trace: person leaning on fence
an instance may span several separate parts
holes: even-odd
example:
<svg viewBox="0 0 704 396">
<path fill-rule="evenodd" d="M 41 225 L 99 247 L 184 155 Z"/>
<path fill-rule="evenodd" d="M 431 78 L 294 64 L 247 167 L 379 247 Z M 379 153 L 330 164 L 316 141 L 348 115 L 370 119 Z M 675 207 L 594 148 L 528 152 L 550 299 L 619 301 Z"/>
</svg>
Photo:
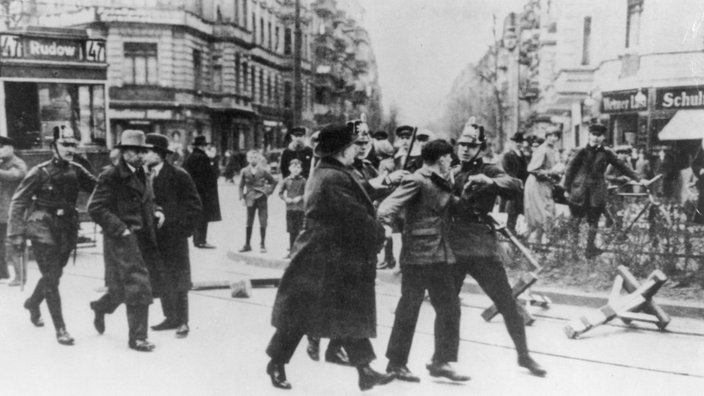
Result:
<svg viewBox="0 0 704 396">
<path fill-rule="evenodd" d="M 572 218 L 570 224 L 572 243 L 571 248 L 574 253 L 579 243 L 579 225 L 582 219 L 586 216 L 589 227 L 585 256 L 588 260 L 604 252 L 595 246 L 595 242 L 598 229 L 598 221 L 605 208 L 607 196 L 605 173 L 607 166 L 611 164 L 632 180 L 639 181 L 639 178 L 632 169 L 611 150 L 603 146 L 606 130 L 605 126 L 598 124 L 593 124 L 589 128 L 588 144 L 577 151 L 567 166 L 564 180 L 565 196 L 568 202 Z"/>
<path fill-rule="evenodd" d="M 30 313 L 30 320 L 37 327 L 43 326 L 39 307 L 42 301 L 46 301 L 56 332 L 57 341 L 63 345 L 74 345 L 74 340 L 66 330 L 59 291 L 59 283 L 63 270 L 76 246 L 79 224 L 76 202 L 80 191 L 91 192 L 97 179 L 82 166 L 72 160 L 79 142 L 72 129 L 63 126 L 54 128 L 52 146 L 53 158 L 32 168 L 16 190 L 10 205 L 8 235 L 11 243 L 17 254 L 23 254 L 25 241 L 30 238 L 41 276 L 31 296 L 25 301 L 24 306 Z"/>
<path fill-rule="evenodd" d="M 292 159 L 289 163 L 289 176 L 281 181 L 279 191 L 279 197 L 286 202 L 286 224 L 289 235 L 289 252 L 285 258 L 290 258 L 295 240 L 299 233 L 303 225 L 304 211 L 304 192 L 306 180 L 302 175 L 302 162 L 297 159 Z"/>
<path fill-rule="evenodd" d="M 4 136 L 0 136 L 0 279 L 5 279 L 9 278 L 8 263 L 11 262 L 14 268 L 14 279 L 7 285 L 12 286 L 20 286 L 24 280 L 26 283 L 26 268 L 22 268 L 20 260 L 13 260 L 16 255 L 8 254 L 12 251 L 6 248 L 10 247 L 7 238 L 8 214 L 12 197 L 20 183 L 27 174 L 27 167 L 24 161 L 15 155 L 14 149 L 15 143 L 13 139 Z"/>
</svg>

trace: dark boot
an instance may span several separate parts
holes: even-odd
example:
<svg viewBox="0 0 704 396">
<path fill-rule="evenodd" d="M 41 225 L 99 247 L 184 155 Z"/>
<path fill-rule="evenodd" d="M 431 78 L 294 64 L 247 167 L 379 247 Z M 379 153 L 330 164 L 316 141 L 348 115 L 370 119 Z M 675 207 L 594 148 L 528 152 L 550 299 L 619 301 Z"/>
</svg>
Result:
<svg viewBox="0 0 704 396">
<path fill-rule="evenodd" d="M 287 381 L 284 364 L 280 364 L 270 361 L 267 366 L 266 371 L 270 377 L 272 384 L 275 388 L 284 389 L 290 389 L 292 388 L 291 384 Z"/>
<path fill-rule="evenodd" d="M 25 309 L 29 310 L 30 314 L 30 320 L 33 325 L 37 327 L 43 327 L 44 323 L 41 317 L 41 313 L 39 307 L 32 304 L 31 300 L 27 299 L 24 304 Z"/>
<path fill-rule="evenodd" d="M 386 374 L 378 372 L 372 369 L 368 364 L 365 364 L 357 367 L 359 378 L 358 383 L 360 390 L 365 391 L 371 389 L 377 385 L 383 385 L 391 382 L 394 378 L 394 374 Z"/>
<path fill-rule="evenodd" d="M 103 334 L 105 330 L 105 313 L 99 310 L 96 302 L 91 302 L 90 307 L 94 312 L 94 319 L 93 323 L 95 328 L 99 334 Z"/>
<path fill-rule="evenodd" d="M 252 231 L 252 227 L 246 227 L 246 242 L 243 248 L 238 251 L 241 252 L 248 252 L 252 250 L 250 244 Z"/>
<path fill-rule="evenodd" d="M 319 361 L 320 357 L 319 355 L 320 343 L 320 339 L 316 337 L 308 336 L 308 345 L 306 350 L 309 357 L 314 361 Z"/>
<path fill-rule="evenodd" d="M 587 246 L 585 252 L 585 258 L 591 259 L 603 253 L 603 251 L 595 246 L 595 242 L 597 231 L 596 227 L 590 227 L 588 233 L 587 242 Z"/>
<path fill-rule="evenodd" d="M 262 253 L 266 253 L 265 241 L 266 235 L 266 227 L 260 227 L 260 252 Z"/>
<path fill-rule="evenodd" d="M 60 344 L 69 346 L 74 345 L 74 340 L 65 329 L 66 328 L 61 328 L 57 330 L 56 335 L 58 343 Z"/>
</svg>

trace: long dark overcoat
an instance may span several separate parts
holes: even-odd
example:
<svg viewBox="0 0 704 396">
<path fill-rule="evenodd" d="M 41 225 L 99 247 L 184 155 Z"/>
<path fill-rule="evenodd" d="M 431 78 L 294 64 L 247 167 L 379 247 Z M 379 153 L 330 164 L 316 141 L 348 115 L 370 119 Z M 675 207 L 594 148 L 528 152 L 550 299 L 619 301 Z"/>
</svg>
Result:
<svg viewBox="0 0 704 396">
<path fill-rule="evenodd" d="M 123 159 L 117 166 L 107 168 L 99 177 L 98 182 L 89 202 L 88 211 L 92 219 L 102 228 L 104 236 L 104 257 L 106 269 L 106 281 L 110 290 L 123 295 L 126 305 L 149 305 L 152 301 L 152 292 L 149 271 L 158 269 L 162 264 L 157 249 L 154 222 L 155 207 L 153 191 L 128 168 Z M 133 232 L 127 236 L 122 236 L 123 231 L 128 228 Z"/>
<path fill-rule="evenodd" d="M 505 173 L 512 177 L 519 179 L 525 185 L 528 175 L 527 167 L 529 162 L 525 156 L 516 152 L 515 150 L 510 150 L 503 154 L 502 163 L 502 167 Z M 501 198 L 500 207 L 510 214 L 524 214 L 523 189 L 521 189 L 520 195 L 515 199 L 510 200 Z"/>
<path fill-rule="evenodd" d="M 635 172 L 611 150 L 602 146 L 587 146 L 579 149 L 567 166 L 564 182 L 564 187 L 569 193 L 568 203 L 579 206 L 600 207 L 605 205 L 607 197 L 607 188 L 605 178 L 606 167 L 610 164 L 632 179 L 637 180 L 639 179 Z"/>
<path fill-rule="evenodd" d="M 189 174 L 194 182 L 202 203 L 203 210 L 203 214 L 208 222 L 213 222 L 222 220 L 219 202 L 218 187 L 217 183 L 218 177 L 218 172 L 211 164 L 211 160 L 204 151 L 198 148 L 194 148 L 192 152 L 185 161 L 184 168 Z"/>
<path fill-rule="evenodd" d="M 372 338 L 376 336 L 376 315 L 375 292 L 376 255 L 384 240 L 384 229 L 376 219 L 372 202 L 362 185 L 363 181 L 353 170 L 332 159 L 324 158 L 315 169 L 305 189 L 305 225 L 294 246 L 294 254 L 279 287 L 272 315 L 272 325 L 283 332 L 289 329 L 301 330 L 310 335 L 328 338 Z"/>
<path fill-rule="evenodd" d="M 196 222 L 202 212 L 202 205 L 194 183 L 187 172 L 164 161 L 163 167 L 153 181 L 153 186 L 156 204 L 161 208 L 165 216 L 165 221 L 161 228 L 156 229 L 156 238 L 163 265 L 158 275 L 157 288 L 161 291 L 175 292 L 191 290 L 191 275 L 188 242 L 188 237 L 192 235 Z"/>
</svg>

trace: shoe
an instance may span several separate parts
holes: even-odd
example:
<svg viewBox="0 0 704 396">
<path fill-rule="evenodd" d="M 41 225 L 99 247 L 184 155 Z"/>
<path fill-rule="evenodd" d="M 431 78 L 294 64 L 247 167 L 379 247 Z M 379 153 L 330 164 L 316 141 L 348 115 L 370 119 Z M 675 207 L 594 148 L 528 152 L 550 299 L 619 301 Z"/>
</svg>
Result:
<svg viewBox="0 0 704 396">
<path fill-rule="evenodd" d="M 381 270 L 386 269 L 392 269 L 394 268 L 396 264 L 395 260 L 386 260 L 377 264 L 377 269 Z"/>
<path fill-rule="evenodd" d="M 178 324 L 169 320 L 170 319 L 165 319 L 165 320 L 158 324 L 154 326 L 151 326 L 151 329 L 155 331 L 171 330 L 179 328 Z"/>
<path fill-rule="evenodd" d="M 447 362 L 433 362 L 426 365 L 430 375 L 434 377 L 442 377 L 458 382 L 465 382 L 470 380 L 471 378 L 468 376 L 460 374 Z"/>
<path fill-rule="evenodd" d="M 395 378 L 402 381 L 411 382 L 420 382 L 420 378 L 416 376 L 404 365 L 394 365 L 389 363 L 386 369 L 386 373 L 393 374 Z"/>
<path fill-rule="evenodd" d="M 529 370 L 532 375 L 540 377 L 544 377 L 547 375 L 547 371 L 534 360 L 529 356 L 523 356 L 518 358 L 518 365 L 525 368 Z"/>
<path fill-rule="evenodd" d="M 267 249 L 263 246 L 261 246 L 260 249 L 260 253 L 267 253 Z"/>
<path fill-rule="evenodd" d="M 18 279 L 14 278 L 16 279 L 14 279 L 8 283 L 8 286 L 13 287 L 21 286 L 22 284 L 22 282 Z"/>
<path fill-rule="evenodd" d="M 207 243 L 204 243 L 196 245 L 197 248 L 206 249 L 215 249 L 216 247 Z"/>
<path fill-rule="evenodd" d="M 39 307 L 30 305 L 30 301 L 29 299 L 25 301 L 24 305 L 23 305 L 25 309 L 29 310 L 30 314 L 30 320 L 33 325 L 37 327 L 43 327 L 44 325 L 43 319 L 41 317 L 41 313 Z"/>
<path fill-rule="evenodd" d="M 365 391 L 373 388 L 374 386 L 387 384 L 394 379 L 394 375 L 381 373 L 374 370 L 368 365 L 358 367 L 359 379 L 358 383 L 360 390 Z"/>
<path fill-rule="evenodd" d="M 99 334 L 103 334 L 105 330 L 105 322 L 104 318 L 105 314 L 103 312 L 99 312 L 96 308 L 95 306 L 95 302 L 91 302 L 90 304 L 90 308 L 94 311 L 94 315 L 95 314 L 93 323 L 95 328 Z"/>
<path fill-rule="evenodd" d="M 350 361 L 345 350 L 341 347 L 333 348 L 328 347 L 325 354 L 325 362 L 346 366 L 351 366 Z"/>
<path fill-rule="evenodd" d="M 57 330 L 56 336 L 59 344 L 69 346 L 74 345 L 74 340 L 64 328 Z"/>
<path fill-rule="evenodd" d="M 309 341 L 306 351 L 309 357 L 314 361 L 318 361 L 320 360 L 319 351 L 319 340 L 315 341 Z"/>
<path fill-rule="evenodd" d="M 177 338 L 184 338 L 188 336 L 190 330 L 188 325 L 184 323 L 185 324 L 182 324 L 177 328 L 175 333 Z"/>
<path fill-rule="evenodd" d="M 277 364 L 271 361 L 267 365 L 266 372 L 270 377 L 272 384 L 275 388 L 284 389 L 290 389 L 292 388 L 291 384 L 287 381 L 284 366 L 283 364 Z"/>
<path fill-rule="evenodd" d="M 586 259 L 590 259 L 594 258 L 599 255 L 601 255 L 604 251 L 601 249 L 595 247 L 593 248 L 587 248 L 585 251 L 585 257 Z"/>
<path fill-rule="evenodd" d="M 152 344 L 146 340 L 130 340 L 128 346 L 129 344 L 129 348 L 140 352 L 150 352 L 154 350 L 156 346 Z"/>
<path fill-rule="evenodd" d="M 240 248 L 239 253 L 251 252 L 250 251 L 252 250 L 250 245 L 246 245 L 241 249 Z"/>
</svg>

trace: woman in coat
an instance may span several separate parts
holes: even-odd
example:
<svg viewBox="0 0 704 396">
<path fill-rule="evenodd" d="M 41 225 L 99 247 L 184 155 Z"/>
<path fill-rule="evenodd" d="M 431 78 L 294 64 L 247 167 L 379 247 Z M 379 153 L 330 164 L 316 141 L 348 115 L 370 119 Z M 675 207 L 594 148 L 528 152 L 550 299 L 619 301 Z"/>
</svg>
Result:
<svg viewBox="0 0 704 396">
<path fill-rule="evenodd" d="M 268 346 L 267 353 L 271 358 L 266 370 L 276 388 L 290 389 L 284 369 L 304 334 L 337 340 L 347 351 L 351 364 L 357 367 L 359 375 L 359 387 L 363 390 L 390 382 L 393 376 L 374 371 L 368 364 L 376 358 L 369 339 L 376 336 L 375 273 L 375 256 L 384 241 L 384 230 L 375 217 L 372 201 L 362 185 L 363 181 L 351 167 L 358 149 L 354 143 L 356 137 L 351 127 L 346 125 L 330 125 L 321 131 L 315 153 L 321 159 L 306 187 L 305 196 L 305 225 L 294 246 L 292 259 L 282 278 L 273 309 L 272 324 L 277 329 Z"/>
<path fill-rule="evenodd" d="M 542 243 L 542 235 L 555 215 L 555 205 L 552 194 L 554 184 L 558 183 L 562 173 L 559 167 L 559 154 L 554 146 L 560 138 L 560 131 L 547 132 L 545 142 L 534 151 L 527 169 L 529 175 L 526 181 L 524 195 L 524 214 L 527 225 L 529 240 L 538 244 Z"/>
</svg>

